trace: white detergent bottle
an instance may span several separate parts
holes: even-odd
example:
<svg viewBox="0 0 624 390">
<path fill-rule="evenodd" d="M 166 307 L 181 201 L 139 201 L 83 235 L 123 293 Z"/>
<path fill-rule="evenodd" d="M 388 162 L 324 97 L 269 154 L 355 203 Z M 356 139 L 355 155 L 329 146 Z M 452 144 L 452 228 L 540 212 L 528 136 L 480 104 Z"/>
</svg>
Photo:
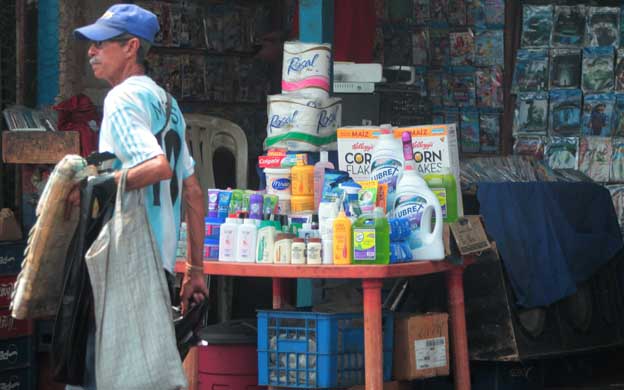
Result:
<svg viewBox="0 0 624 390">
<path fill-rule="evenodd" d="M 392 125 L 386 124 L 381 125 L 381 133 L 374 146 L 371 158 L 370 173 L 371 171 L 370 180 L 377 180 L 379 184 L 388 184 L 387 212 L 391 209 L 395 195 L 397 182 L 403 170 L 404 161 L 403 158 L 403 148 L 400 140 L 395 138 L 392 131 Z"/>
<path fill-rule="evenodd" d="M 418 174 L 413 165 L 407 164 L 397 185 L 395 198 L 393 204 L 393 217 L 405 217 L 409 219 L 412 229 L 409 243 L 412 253 L 413 260 L 444 260 L 443 223 L 443 213 L 438 198 L 429 188 L 425 180 Z M 432 232 L 431 227 L 431 219 L 435 217 L 435 225 Z"/>
</svg>

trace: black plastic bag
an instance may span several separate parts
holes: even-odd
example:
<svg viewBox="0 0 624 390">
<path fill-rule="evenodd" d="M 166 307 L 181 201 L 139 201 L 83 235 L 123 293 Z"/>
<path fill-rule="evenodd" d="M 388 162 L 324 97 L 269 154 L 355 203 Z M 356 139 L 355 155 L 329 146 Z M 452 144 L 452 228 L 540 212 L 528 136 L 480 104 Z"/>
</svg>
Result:
<svg viewBox="0 0 624 390">
<path fill-rule="evenodd" d="M 69 249 L 64 271 L 65 275 L 62 294 L 55 321 L 51 349 L 51 359 L 53 378 L 59 382 L 78 386 L 83 385 L 85 369 L 87 341 L 89 330 L 94 326 L 93 311 L 93 297 L 87 267 L 84 261 L 84 255 L 98 235 L 102 227 L 112 216 L 116 191 L 116 186 L 112 176 L 102 176 L 83 180 L 80 185 L 81 200 L 79 224 Z M 92 214 L 97 210 L 96 216 Z"/>
</svg>

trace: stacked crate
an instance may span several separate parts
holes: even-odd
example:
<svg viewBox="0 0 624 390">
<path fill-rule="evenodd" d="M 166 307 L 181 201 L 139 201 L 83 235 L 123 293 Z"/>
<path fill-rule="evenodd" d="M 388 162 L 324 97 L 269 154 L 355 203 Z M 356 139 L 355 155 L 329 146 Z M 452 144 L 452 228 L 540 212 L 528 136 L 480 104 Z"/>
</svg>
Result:
<svg viewBox="0 0 624 390">
<path fill-rule="evenodd" d="M 23 390 L 35 390 L 37 373 L 34 365 L 36 357 L 32 320 L 17 320 L 11 317 L 9 308 L 11 296 L 17 275 L 20 270 L 24 255 L 25 243 L 17 241 L 0 242 L 0 389 Z"/>
</svg>

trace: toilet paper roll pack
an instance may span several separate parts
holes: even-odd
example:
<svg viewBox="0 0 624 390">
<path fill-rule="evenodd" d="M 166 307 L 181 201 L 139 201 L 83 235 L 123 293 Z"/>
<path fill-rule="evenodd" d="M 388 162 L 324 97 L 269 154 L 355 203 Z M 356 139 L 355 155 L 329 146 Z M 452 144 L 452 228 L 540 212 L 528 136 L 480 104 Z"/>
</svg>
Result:
<svg viewBox="0 0 624 390">
<path fill-rule="evenodd" d="M 296 94 L 288 95 L 273 95 L 268 97 L 268 110 L 267 137 L 264 143 L 264 148 L 285 148 L 291 151 L 303 151 L 336 150 L 336 130 L 341 124 L 341 98 L 314 99 Z"/>
<path fill-rule="evenodd" d="M 305 43 L 297 41 L 290 41 L 284 43 L 284 52 L 282 78 L 282 93 L 286 94 L 295 93 L 301 94 L 310 97 L 327 98 L 329 95 L 329 87 L 331 59 L 331 44 Z"/>
</svg>

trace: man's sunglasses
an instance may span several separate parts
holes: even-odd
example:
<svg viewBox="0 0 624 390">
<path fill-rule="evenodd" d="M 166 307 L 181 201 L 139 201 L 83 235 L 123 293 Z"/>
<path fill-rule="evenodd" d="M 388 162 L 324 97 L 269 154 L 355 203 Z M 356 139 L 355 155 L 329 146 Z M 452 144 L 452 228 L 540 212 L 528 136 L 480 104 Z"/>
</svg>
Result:
<svg viewBox="0 0 624 390">
<path fill-rule="evenodd" d="M 105 43 L 110 42 L 120 42 L 118 43 L 123 44 L 135 37 L 124 36 L 120 36 L 122 37 L 117 37 L 101 41 L 91 41 L 91 43 L 95 48 L 100 49 L 104 46 Z"/>
</svg>

